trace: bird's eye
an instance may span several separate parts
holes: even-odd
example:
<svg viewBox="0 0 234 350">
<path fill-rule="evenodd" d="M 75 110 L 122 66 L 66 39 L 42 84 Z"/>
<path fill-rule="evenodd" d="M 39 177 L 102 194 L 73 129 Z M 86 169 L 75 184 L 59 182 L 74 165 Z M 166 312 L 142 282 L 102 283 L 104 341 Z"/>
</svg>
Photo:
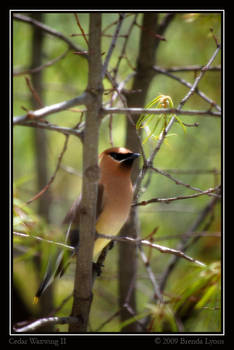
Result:
<svg viewBox="0 0 234 350">
<path fill-rule="evenodd" d="M 118 158 L 119 154 L 114 152 L 113 152 L 112 151 L 109 155 L 116 160 L 119 160 L 119 156 Z"/>
</svg>

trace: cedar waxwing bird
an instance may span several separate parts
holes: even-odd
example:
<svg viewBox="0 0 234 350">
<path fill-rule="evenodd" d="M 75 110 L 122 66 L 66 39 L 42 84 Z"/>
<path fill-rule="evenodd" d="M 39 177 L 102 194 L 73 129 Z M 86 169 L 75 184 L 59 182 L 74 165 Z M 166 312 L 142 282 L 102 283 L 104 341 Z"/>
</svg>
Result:
<svg viewBox="0 0 234 350">
<path fill-rule="evenodd" d="M 134 153 L 127 148 L 119 147 L 113 147 L 104 151 L 99 155 L 100 163 L 100 178 L 98 186 L 98 190 L 96 212 L 96 232 L 101 234 L 112 235 L 117 235 L 122 227 L 128 219 L 129 214 L 133 197 L 133 188 L 131 180 L 131 171 L 134 160 L 141 155 L 138 153 Z M 68 228 L 66 238 L 72 246 L 77 248 L 79 244 L 79 222 L 81 195 L 74 203 L 64 219 L 63 223 L 68 224 Z M 61 277 L 65 271 L 69 264 L 64 261 L 64 255 L 62 250 L 56 257 L 56 263 L 49 262 L 47 272 L 34 298 L 35 304 L 41 295 L 57 276 Z M 96 238 L 94 244 L 93 258 L 95 262 L 103 249 L 111 240 L 103 238 Z"/>
</svg>

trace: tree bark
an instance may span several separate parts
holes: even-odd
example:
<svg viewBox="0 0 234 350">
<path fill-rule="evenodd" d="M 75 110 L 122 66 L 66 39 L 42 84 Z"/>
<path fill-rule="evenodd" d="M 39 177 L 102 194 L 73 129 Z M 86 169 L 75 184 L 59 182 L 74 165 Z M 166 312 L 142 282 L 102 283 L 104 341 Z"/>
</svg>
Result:
<svg viewBox="0 0 234 350">
<path fill-rule="evenodd" d="M 77 317 L 77 323 L 69 325 L 69 332 L 77 333 L 86 332 L 87 328 L 89 315 L 92 299 L 92 264 L 94 237 L 95 235 L 97 186 L 99 178 L 98 155 L 98 144 L 100 120 L 100 112 L 102 105 L 102 95 L 103 91 L 101 74 L 102 72 L 101 49 L 101 13 L 90 13 L 89 38 L 89 67 L 88 86 L 87 90 L 90 94 L 91 100 L 87 105 L 86 125 L 85 128 L 83 148 L 83 177 L 82 194 L 80 224 L 80 232 L 79 253 L 76 260 L 76 268 L 74 290 L 74 298 L 71 316 Z"/>
</svg>

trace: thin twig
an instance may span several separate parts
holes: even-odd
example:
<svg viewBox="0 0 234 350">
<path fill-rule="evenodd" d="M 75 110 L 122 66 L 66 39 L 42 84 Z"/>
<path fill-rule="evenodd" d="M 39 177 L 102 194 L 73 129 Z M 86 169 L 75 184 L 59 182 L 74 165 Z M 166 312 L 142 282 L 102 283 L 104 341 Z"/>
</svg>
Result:
<svg viewBox="0 0 234 350">
<path fill-rule="evenodd" d="M 154 31 L 151 31 L 146 28 L 145 27 L 141 25 L 136 22 L 135 25 L 141 29 L 141 30 L 146 31 L 147 31 L 149 35 L 155 37 L 160 40 L 165 41 L 166 41 L 166 38 L 159 34 Z"/>
<path fill-rule="evenodd" d="M 188 184 L 182 182 L 182 181 L 175 178 L 167 172 L 163 170 L 161 170 L 152 166 L 151 165 L 150 169 L 168 178 L 174 182 L 178 185 L 181 185 L 192 190 L 197 191 L 201 193 L 205 192 L 199 188 L 192 186 Z M 218 196 L 219 198 L 221 197 L 216 194 L 212 193 L 207 193 L 208 196 Z"/>
<path fill-rule="evenodd" d="M 79 137 L 82 143 L 83 137 L 83 128 L 79 129 L 69 128 L 60 126 L 46 122 L 32 121 L 28 120 L 28 121 L 21 122 L 19 125 L 30 127 L 32 127 L 44 129 L 61 133 L 65 135 L 73 135 Z"/>
<path fill-rule="evenodd" d="M 179 105 L 178 109 L 182 108 L 183 106 L 191 96 L 193 94 L 197 87 L 201 79 L 205 73 L 209 68 L 212 63 L 216 57 L 220 50 L 220 46 L 218 46 L 210 59 L 206 65 L 202 68 L 200 73 L 196 79 L 195 80 L 191 88 L 184 98 L 182 100 Z"/>
<path fill-rule="evenodd" d="M 81 25 L 77 14 L 75 12 L 74 15 L 78 26 L 81 31 L 83 37 L 87 45 L 88 48 L 89 43 L 88 45 L 88 40 L 84 31 Z"/>
<path fill-rule="evenodd" d="M 41 100 L 39 95 L 33 86 L 31 80 L 27 77 L 25 77 L 26 83 L 28 87 L 31 92 L 34 99 L 37 103 L 39 108 L 42 108 L 43 106 L 43 104 Z"/>
<path fill-rule="evenodd" d="M 72 298 L 73 294 L 71 292 L 71 294 L 64 298 L 58 307 L 51 311 L 49 315 L 48 316 L 48 317 L 52 317 L 53 316 L 61 310 L 68 301 Z"/>
<path fill-rule="evenodd" d="M 121 82 L 118 85 L 115 89 L 113 89 L 114 92 L 109 103 L 108 102 L 107 106 L 112 107 L 113 104 L 116 99 L 120 96 L 121 92 L 123 89 L 126 83 L 132 78 L 133 74 L 129 74 L 126 79 L 125 79 Z M 110 114 L 109 127 L 109 134 L 110 142 L 113 148 L 112 128 L 112 122 L 113 118 L 112 114 Z"/>
<path fill-rule="evenodd" d="M 99 327 L 94 331 L 96 332 L 100 332 L 100 331 L 104 326 L 110 322 L 120 314 L 120 310 L 118 310 L 115 312 L 103 322 L 99 325 Z"/>
<path fill-rule="evenodd" d="M 153 272 L 151 268 L 148 260 L 142 248 L 143 247 L 139 247 L 139 251 L 143 262 L 147 272 L 150 280 L 154 289 L 154 298 L 155 298 L 159 299 L 162 304 L 163 302 L 163 295 L 162 295 L 157 281 Z"/>
<path fill-rule="evenodd" d="M 102 72 L 102 79 L 106 74 L 107 69 L 110 59 L 110 58 L 114 49 L 122 23 L 125 17 L 125 15 L 124 13 L 120 13 L 119 16 L 119 20 L 118 20 L 116 29 L 107 54 L 103 65 Z"/>
<path fill-rule="evenodd" d="M 51 240 L 49 240 L 39 236 L 30 235 L 25 233 L 13 231 L 13 234 L 16 236 L 27 238 L 29 238 L 44 242 L 58 246 L 64 249 L 68 249 L 74 251 L 75 248 L 66 244 L 59 242 Z"/>
<path fill-rule="evenodd" d="M 213 168 L 215 169 L 165 169 L 162 171 L 166 171 L 170 173 L 179 174 L 197 175 L 198 174 L 214 174 L 216 175 L 221 173 L 219 169 Z"/>
<path fill-rule="evenodd" d="M 153 203 L 159 202 L 163 203 L 167 203 L 178 200 L 188 199 L 198 197 L 202 195 L 206 195 L 209 193 L 215 192 L 220 190 L 220 185 L 214 188 L 211 188 L 202 192 L 190 195 L 183 196 L 179 196 L 167 198 L 155 198 L 145 201 L 143 201 L 133 204 L 133 206 L 144 206 Z M 220 195 L 215 196 L 219 198 L 220 198 Z"/>
<path fill-rule="evenodd" d="M 179 234 L 168 235 L 162 236 L 158 236 L 154 239 L 157 241 L 161 241 L 181 238 L 185 238 L 189 236 L 189 238 L 194 236 L 197 237 L 214 237 L 221 238 L 221 232 L 208 232 L 204 231 L 202 232 L 194 232 Z"/>
<path fill-rule="evenodd" d="M 131 32 L 132 32 L 134 25 L 136 22 L 136 21 L 138 14 L 135 14 L 134 18 L 129 27 L 128 32 L 127 32 L 125 41 L 124 41 L 122 49 L 120 55 L 119 55 L 117 63 L 113 71 L 114 72 L 113 79 L 116 80 L 116 78 L 120 65 L 122 59 L 125 55 L 127 44 L 129 40 Z"/>
<path fill-rule="evenodd" d="M 32 74 L 37 73 L 45 68 L 46 68 L 56 63 L 60 60 L 64 58 L 67 54 L 69 51 L 69 49 L 67 49 L 64 53 L 54 59 L 51 60 L 46 63 L 34 68 L 22 69 L 15 69 L 13 72 L 13 76 L 19 76 L 27 74 Z"/>
<path fill-rule="evenodd" d="M 65 140 L 62 151 L 61 152 L 58 158 L 58 160 L 56 168 L 54 172 L 46 186 L 38 193 L 32 198 L 25 203 L 29 204 L 35 200 L 39 198 L 48 190 L 50 186 L 53 182 L 60 167 L 61 162 L 65 152 L 66 151 L 69 137 L 69 135 L 65 135 Z"/>
<path fill-rule="evenodd" d="M 114 21 L 106 26 L 103 30 L 101 35 L 102 35 L 109 29 L 113 26 L 117 24 L 118 23 L 118 19 Z M 134 14 L 129 13 L 131 14 L 126 14 L 126 18 Z"/>
</svg>

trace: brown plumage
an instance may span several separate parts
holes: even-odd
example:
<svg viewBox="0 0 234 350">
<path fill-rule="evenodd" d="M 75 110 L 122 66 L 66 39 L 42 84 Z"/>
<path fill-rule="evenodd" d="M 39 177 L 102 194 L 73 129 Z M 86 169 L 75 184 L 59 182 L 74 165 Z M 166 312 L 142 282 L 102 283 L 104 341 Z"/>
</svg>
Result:
<svg viewBox="0 0 234 350">
<path fill-rule="evenodd" d="M 117 235 L 129 216 L 133 194 L 133 189 L 131 179 L 131 170 L 134 159 L 139 157 L 139 153 L 134 153 L 129 149 L 121 147 L 113 147 L 115 148 L 110 148 L 101 153 L 99 157 L 100 161 L 100 178 L 98 188 L 96 215 L 97 216 L 96 229 L 98 233 L 109 235 Z M 81 195 L 73 204 L 70 210 L 63 221 L 64 224 L 69 224 L 70 228 L 68 236 L 68 240 L 71 245 L 78 246 L 79 236 L 78 228 L 79 224 L 80 208 Z M 94 250 L 93 257 L 95 261 L 104 247 L 109 243 L 108 239 L 97 238 L 94 244 Z M 47 283 L 42 283 L 35 297 L 39 297 L 51 282 L 51 278 L 47 277 L 43 280 Z M 61 275 L 64 273 L 64 263 L 63 258 L 56 266 L 58 266 L 57 270 L 54 274 L 54 276 Z"/>
</svg>

